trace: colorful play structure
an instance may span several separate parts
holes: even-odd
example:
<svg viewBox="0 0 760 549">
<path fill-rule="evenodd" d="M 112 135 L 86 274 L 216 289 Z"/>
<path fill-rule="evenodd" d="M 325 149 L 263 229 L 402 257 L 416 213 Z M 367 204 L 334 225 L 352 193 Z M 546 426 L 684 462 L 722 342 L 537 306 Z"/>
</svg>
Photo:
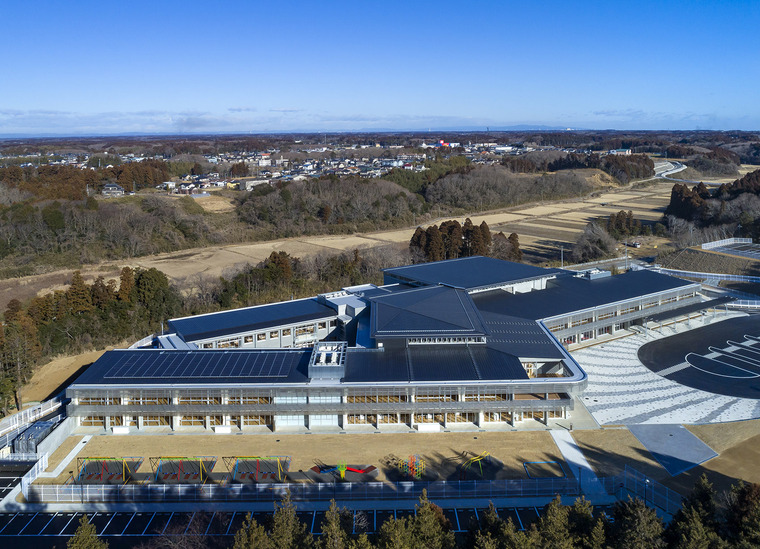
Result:
<svg viewBox="0 0 760 549">
<path fill-rule="evenodd" d="M 184 457 L 160 457 L 150 458 L 151 467 L 153 472 L 153 482 L 157 482 L 169 483 L 173 482 L 180 483 L 204 483 L 208 481 L 210 473 L 213 469 L 217 460 L 216 456 L 196 456 L 192 458 Z"/>
<path fill-rule="evenodd" d="M 320 475 L 337 473 L 341 480 L 345 480 L 346 474 L 347 471 L 359 474 L 370 474 L 377 469 L 375 466 L 368 466 L 362 469 L 348 466 L 346 461 L 339 461 L 337 466 L 331 467 L 319 462 L 311 468 L 311 471 Z"/>
<path fill-rule="evenodd" d="M 399 471 L 406 477 L 414 479 L 421 479 L 425 470 L 425 461 L 417 454 L 409 456 L 408 460 L 399 459 L 398 466 Z"/>
<path fill-rule="evenodd" d="M 238 457 L 223 457 L 225 465 L 230 473 L 230 481 L 235 482 L 259 482 L 263 480 L 271 480 L 284 481 L 289 470 L 291 460 L 291 456 L 260 456 Z"/>
<path fill-rule="evenodd" d="M 485 451 L 478 455 L 474 455 L 460 465 L 460 475 L 462 480 L 466 479 L 467 474 L 473 465 L 477 465 L 480 476 L 483 477 L 483 463 L 490 464 L 491 462 L 491 456 L 489 452 Z"/>
<path fill-rule="evenodd" d="M 134 478 L 134 474 L 143 462 L 143 457 L 125 457 L 121 458 L 111 457 L 81 457 L 77 459 L 77 475 L 75 480 L 75 484 L 125 484 Z"/>
</svg>

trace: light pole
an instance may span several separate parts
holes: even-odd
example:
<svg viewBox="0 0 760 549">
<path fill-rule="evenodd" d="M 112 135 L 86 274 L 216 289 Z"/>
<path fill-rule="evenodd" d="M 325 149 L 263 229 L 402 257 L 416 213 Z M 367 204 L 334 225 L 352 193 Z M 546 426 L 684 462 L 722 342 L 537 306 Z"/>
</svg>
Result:
<svg viewBox="0 0 760 549">
<path fill-rule="evenodd" d="M 561 268 L 564 268 L 564 248 L 565 247 L 561 246 Z"/>
</svg>

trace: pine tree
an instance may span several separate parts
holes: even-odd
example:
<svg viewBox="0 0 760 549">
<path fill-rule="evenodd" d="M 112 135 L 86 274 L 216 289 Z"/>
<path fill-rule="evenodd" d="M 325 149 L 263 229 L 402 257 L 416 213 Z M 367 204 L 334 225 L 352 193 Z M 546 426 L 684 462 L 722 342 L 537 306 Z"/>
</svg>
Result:
<svg viewBox="0 0 760 549">
<path fill-rule="evenodd" d="M 440 231 L 436 225 L 431 225 L 426 231 L 427 241 L 426 243 L 425 254 L 427 261 L 439 261 L 445 258 L 445 253 L 443 241 Z"/>
<path fill-rule="evenodd" d="M 264 527 L 261 525 L 248 513 L 242 526 L 236 533 L 234 538 L 233 549 L 271 549 L 272 545 Z"/>
<path fill-rule="evenodd" d="M 410 240 L 409 247 L 413 263 L 417 262 L 425 257 L 425 251 L 427 243 L 427 234 L 424 228 L 418 226 Z"/>
<path fill-rule="evenodd" d="M 90 289 L 84 281 L 79 270 L 73 272 L 71 284 L 66 292 L 71 313 L 75 315 L 80 315 L 86 312 L 93 311 L 92 298 Z"/>
<path fill-rule="evenodd" d="M 523 257 L 523 253 L 520 248 L 519 239 L 517 233 L 512 232 L 508 238 L 508 240 L 512 247 L 511 251 L 512 255 L 511 260 L 517 262 L 521 262 Z"/>
<path fill-rule="evenodd" d="M 629 498 L 627 501 L 618 501 L 613 510 L 614 523 L 611 528 L 610 539 L 613 548 L 626 549 L 655 549 L 664 547 L 664 542 L 662 538 L 663 530 L 663 525 L 661 520 L 653 510 L 645 505 L 643 501 L 639 499 L 633 500 Z"/>
<path fill-rule="evenodd" d="M 585 540 L 590 536 L 596 522 L 593 515 L 593 508 L 589 502 L 583 496 L 576 499 L 572 506 L 568 508 L 568 526 L 571 536 L 576 540 Z"/>
<path fill-rule="evenodd" d="M 573 549 L 574 545 L 569 529 L 568 522 L 568 508 L 562 505 L 559 494 L 544 508 L 544 512 L 537 525 L 541 540 L 541 547 L 545 549 Z"/>
<path fill-rule="evenodd" d="M 398 519 L 394 518 L 388 518 L 381 526 L 378 535 L 377 545 L 378 549 L 411 549 L 417 546 L 413 546 L 411 534 L 407 524 L 407 518 Z"/>
<path fill-rule="evenodd" d="M 79 525 L 73 536 L 67 542 L 67 549 L 108 549 L 108 543 L 99 539 L 96 534 L 96 527 L 92 523 L 91 525 L 87 516 L 84 514 L 80 520 Z"/>
<path fill-rule="evenodd" d="M 488 248 L 486 244 L 486 240 L 484 237 L 480 227 L 474 226 L 471 235 L 470 245 L 471 249 L 471 256 L 484 256 L 488 255 Z"/>
<path fill-rule="evenodd" d="M 419 503 L 416 507 L 416 515 L 410 518 L 409 528 L 411 532 L 413 546 L 418 547 L 434 547 L 438 549 L 454 549 L 456 545 L 454 534 L 451 531 L 451 525 L 444 515 L 440 507 L 431 503 L 427 497 L 427 491 L 423 490 Z"/>
<path fill-rule="evenodd" d="M 670 547 L 676 549 L 708 549 L 720 546 L 721 542 L 716 533 L 705 525 L 698 509 L 694 507 L 687 507 L 678 512 L 680 516 L 676 522 L 675 518 L 673 522 L 669 527 L 668 536 L 671 540 Z"/>
<path fill-rule="evenodd" d="M 129 267 L 124 267 L 121 271 L 120 278 L 120 282 L 118 294 L 118 300 L 125 302 L 134 302 L 135 296 L 134 290 L 135 286 L 135 275 L 133 270 Z"/>
<path fill-rule="evenodd" d="M 332 501 L 323 521 L 321 533 L 317 547 L 321 549 L 346 549 L 349 544 L 349 537 L 341 523 L 341 512 L 334 500 L 330 500 Z"/>
<path fill-rule="evenodd" d="M 270 535 L 270 539 L 273 549 L 308 549 L 312 547 L 313 539 L 306 526 L 299 519 L 296 514 L 296 509 L 291 500 L 290 492 L 286 492 L 281 501 L 275 507 L 275 511 L 272 521 L 272 527 Z"/>
<path fill-rule="evenodd" d="M 473 255 L 472 248 L 472 235 L 474 226 L 470 218 L 466 218 L 464 223 L 462 227 L 463 235 L 463 246 L 461 256 L 469 256 Z"/>
<path fill-rule="evenodd" d="M 489 250 L 492 243 L 492 237 L 490 229 L 486 221 L 484 219 L 480 225 L 480 230 L 487 250 Z"/>
</svg>

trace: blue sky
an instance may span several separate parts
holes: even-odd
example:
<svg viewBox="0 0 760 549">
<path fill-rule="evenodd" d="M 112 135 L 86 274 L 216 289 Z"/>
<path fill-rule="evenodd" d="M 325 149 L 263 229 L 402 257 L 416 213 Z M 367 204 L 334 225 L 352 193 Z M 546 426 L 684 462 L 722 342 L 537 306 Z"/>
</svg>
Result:
<svg viewBox="0 0 760 549">
<path fill-rule="evenodd" d="M 8 0 L 2 4 L 0 95 L 0 134 L 90 134 L 140 132 L 228 132 L 402 130 L 500 127 L 522 124 L 601 129 L 760 129 L 760 2 L 652 1 L 600 2 L 536 1 L 340 2 L 336 1 L 282 2 L 229 1 L 27 2 Z"/>
</svg>

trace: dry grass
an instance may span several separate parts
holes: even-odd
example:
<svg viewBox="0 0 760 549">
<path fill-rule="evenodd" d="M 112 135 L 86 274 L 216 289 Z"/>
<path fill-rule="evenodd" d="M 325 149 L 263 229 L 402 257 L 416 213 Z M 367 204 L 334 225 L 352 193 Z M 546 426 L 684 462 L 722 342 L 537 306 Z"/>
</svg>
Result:
<svg viewBox="0 0 760 549">
<path fill-rule="evenodd" d="M 92 351 L 77 355 L 55 359 L 37 369 L 30 382 L 19 391 L 22 402 L 36 402 L 49 399 L 62 390 L 69 380 L 88 365 L 97 360 L 106 351 Z"/>
<path fill-rule="evenodd" d="M 235 204 L 232 199 L 214 194 L 207 197 L 200 197 L 195 199 L 198 204 L 203 207 L 204 210 L 214 213 L 221 213 L 233 211 L 235 208 Z"/>
<path fill-rule="evenodd" d="M 308 470 L 318 461 L 329 465 L 345 459 L 349 464 L 376 465 L 380 470 L 379 480 L 386 480 L 390 471 L 381 466 L 391 453 L 401 459 L 417 453 L 425 460 L 425 469 L 442 479 L 459 477 L 457 466 L 471 457 L 487 452 L 504 464 L 495 478 L 527 478 L 523 464 L 527 461 L 558 461 L 567 472 L 567 466 L 548 432 L 544 431 L 523 431 L 525 432 L 454 433 L 423 434 L 419 433 L 387 434 L 304 435 L 269 434 L 265 435 L 217 435 L 201 434 L 98 436 L 93 438 L 76 457 L 112 457 L 143 456 L 145 459 L 139 471 L 150 472 L 149 457 L 180 456 L 192 457 L 200 455 L 218 456 L 215 471 L 225 471 L 223 456 L 292 456 L 291 471 Z M 48 481 L 62 483 L 68 478 L 68 471 L 77 466 L 74 460 L 59 478 Z M 51 468 L 56 465 L 51 457 Z M 62 451 L 59 460 L 65 455 Z"/>
<path fill-rule="evenodd" d="M 600 477 L 618 475 L 627 465 L 648 476 L 658 480 L 668 476 L 667 472 L 651 455 L 643 445 L 628 429 L 622 428 L 618 429 L 582 430 L 573 431 L 573 436 L 589 463 Z"/>
</svg>

